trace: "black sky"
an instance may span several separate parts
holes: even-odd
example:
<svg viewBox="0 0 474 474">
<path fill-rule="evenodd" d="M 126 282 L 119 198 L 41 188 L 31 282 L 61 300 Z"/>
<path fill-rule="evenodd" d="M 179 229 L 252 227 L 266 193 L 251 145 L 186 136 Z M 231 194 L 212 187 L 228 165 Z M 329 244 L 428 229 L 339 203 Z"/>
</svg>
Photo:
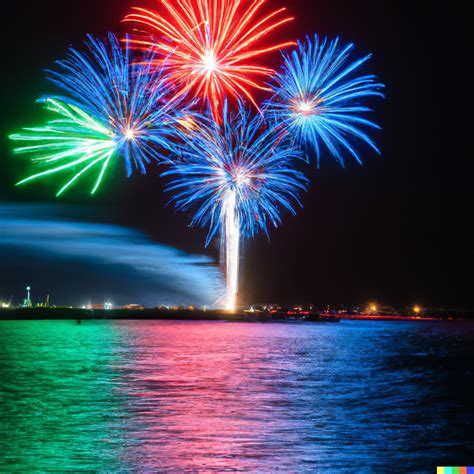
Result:
<svg viewBox="0 0 474 474">
<path fill-rule="evenodd" d="M 472 158 L 470 106 L 472 102 L 472 77 L 467 69 L 473 53 L 468 51 L 467 15 L 453 6 L 436 7 L 434 2 L 354 0 L 301 0 L 284 2 L 279 0 L 274 5 L 286 4 L 298 20 L 281 35 L 292 38 L 315 32 L 354 42 L 361 54 L 372 52 L 371 68 L 387 86 L 387 99 L 378 105 L 378 119 L 384 129 L 378 138 L 382 152 L 381 158 L 367 152 L 363 168 L 351 164 L 344 170 L 329 160 L 323 161 L 322 168 L 311 172 L 312 188 L 304 198 L 304 207 L 296 217 L 286 216 L 282 228 L 271 231 L 271 240 L 261 237 L 246 243 L 243 294 L 246 301 L 316 302 L 351 303 L 374 299 L 396 305 L 419 303 L 430 306 L 442 305 L 472 308 L 472 234 L 468 229 L 472 216 L 472 176 L 467 169 Z M 103 34 L 109 31 L 124 32 L 120 21 L 132 5 L 151 4 L 153 0 L 83 0 L 79 2 L 45 0 L 17 2 L 3 10 L 2 98 L 0 122 L 1 144 L 0 202 L 53 202 L 53 190 L 40 183 L 21 189 L 12 188 L 25 166 L 21 159 L 12 157 L 6 135 L 21 126 L 31 123 L 41 115 L 33 100 L 52 89 L 43 78 L 43 70 L 64 55 L 70 45 L 78 46 L 86 33 Z M 76 189 L 63 199 L 68 203 L 86 203 L 96 207 L 97 217 L 143 230 L 155 240 L 202 254 L 205 232 L 187 227 L 188 217 L 165 207 L 166 198 L 162 193 L 162 180 L 152 175 L 125 180 L 123 170 L 118 168 L 94 201 Z M 24 278 L 20 268 L 7 276 L 11 285 L 23 286 Z M 206 250 L 209 255 L 217 256 L 216 249 Z"/>
</svg>

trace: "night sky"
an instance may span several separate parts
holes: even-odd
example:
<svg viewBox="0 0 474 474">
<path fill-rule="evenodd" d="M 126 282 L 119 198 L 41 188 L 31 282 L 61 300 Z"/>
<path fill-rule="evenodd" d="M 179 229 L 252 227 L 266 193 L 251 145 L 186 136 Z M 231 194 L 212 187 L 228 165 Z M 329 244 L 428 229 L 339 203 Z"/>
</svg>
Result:
<svg viewBox="0 0 474 474">
<path fill-rule="evenodd" d="M 303 198 L 304 208 L 294 217 L 286 215 L 281 228 L 271 230 L 269 243 L 264 235 L 246 243 L 242 295 L 246 302 L 278 302 L 353 303 L 375 300 L 397 306 L 420 304 L 431 307 L 442 306 L 472 308 L 472 235 L 467 228 L 472 218 L 472 177 L 467 168 L 472 156 L 470 120 L 471 80 L 465 69 L 473 53 L 467 54 L 467 32 L 460 12 L 412 1 L 338 0 L 277 0 L 270 5 L 287 5 L 298 20 L 278 34 L 286 39 L 301 38 L 307 33 L 336 36 L 355 43 L 360 55 L 371 52 L 375 55 L 369 66 L 386 85 L 387 100 L 377 103 L 377 118 L 384 130 L 376 137 L 382 151 L 381 158 L 369 152 L 363 155 L 364 167 L 351 163 L 344 169 L 329 159 L 323 160 L 321 169 L 309 171 L 312 188 Z M 79 2 L 44 0 L 16 2 L 3 11 L 2 75 L 0 203 L 46 203 L 55 201 L 53 187 L 40 182 L 19 189 L 12 186 L 25 172 L 25 160 L 13 156 L 6 135 L 22 126 L 33 125 L 42 117 L 41 108 L 33 102 L 38 97 L 55 89 L 44 80 L 43 70 L 65 54 L 70 45 L 79 46 L 86 33 L 103 35 L 109 30 L 120 34 L 125 31 L 120 21 L 132 5 L 152 5 L 152 0 L 83 0 Z M 217 258 L 217 247 L 203 248 L 206 231 L 188 228 L 189 216 L 176 213 L 166 202 L 158 172 L 127 180 L 122 166 L 115 166 L 114 171 L 95 198 L 89 198 L 86 189 L 75 188 L 60 200 L 67 206 L 85 205 L 95 221 L 135 228 L 157 243 L 173 246 L 186 252 Z M 1 270 L 0 289 L 18 295 L 25 284 L 25 267 L 9 253 L 7 271 Z M 31 277 L 40 291 L 49 292 L 55 278 L 64 280 L 56 261 L 52 278 L 46 259 Z M 94 288 L 98 277 L 87 279 L 88 266 L 78 266 L 72 273 L 69 265 L 63 265 L 72 284 L 79 282 L 84 295 Z M 267 63 L 277 65 L 280 59 L 277 54 Z M 66 295 L 56 294 L 58 301 Z"/>
</svg>

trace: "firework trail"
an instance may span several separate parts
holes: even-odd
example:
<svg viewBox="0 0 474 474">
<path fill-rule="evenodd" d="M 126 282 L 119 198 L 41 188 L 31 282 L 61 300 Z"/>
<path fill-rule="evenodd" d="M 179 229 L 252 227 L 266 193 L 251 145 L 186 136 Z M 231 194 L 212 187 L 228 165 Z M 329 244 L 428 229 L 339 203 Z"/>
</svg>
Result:
<svg viewBox="0 0 474 474">
<path fill-rule="evenodd" d="M 173 135 L 176 122 L 184 118 L 178 112 L 178 101 L 170 102 L 171 88 L 160 70 L 144 65 L 132 65 L 128 43 L 122 51 L 119 41 L 113 34 L 109 34 L 108 43 L 89 36 L 86 42 L 88 51 L 84 53 L 71 49 L 66 59 L 57 62 L 57 70 L 49 72 L 49 79 L 64 91 L 66 95 L 45 97 L 39 101 L 56 117 L 42 126 L 26 128 L 21 133 L 10 135 L 11 140 L 23 143 L 14 152 L 31 156 L 33 163 L 42 170 L 17 183 L 21 184 L 61 172 L 72 172 L 72 176 L 60 189 L 56 195 L 61 194 L 78 180 L 86 172 L 96 169 L 97 175 L 91 191 L 95 192 L 101 183 L 111 162 L 120 158 L 124 160 L 128 176 L 136 169 L 146 174 L 146 165 L 152 161 L 160 159 L 160 149 L 169 147 L 169 137 Z"/>
<path fill-rule="evenodd" d="M 191 224 L 209 228 L 206 246 L 219 231 L 225 247 L 227 288 L 225 307 L 231 310 L 235 309 L 238 287 L 239 261 L 241 238 L 250 238 L 260 231 L 268 234 L 268 225 L 278 226 L 281 221 L 280 214 L 286 210 L 295 215 L 295 204 L 301 205 L 298 194 L 306 190 L 308 180 L 292 166 L 293 160 L 303 156 L 293 145 L 282 143 L 280 134 L 272 128 L 266 128 L 263 118 L 259 115 L 252 117 L 241 103 L 237 113 L 230 113 L 225 101 L 222 112 L 222 125 L 212 120 L 201 119 L 196 123 L 196 133 L 185 136 L 185 143 L 178 151 L 178 158 L 169 163 L 170 169 L 161 175 L 174 178 L 166 189 L 173 193 L 172 200 L 180 211 L 196 210 Z"/>
<path fill-rule="evenodd" d="M 295 141 L 313 149 L 319 167 L 321 147 L 325 147 L 338 162 L 344 166 L 344 158 L 347 153 L 361 164 L 357 146 L 365 143 L 378 153 L 378 148 L 368 134 L 371 129 L 379 129 L 378 125 L 366 118 L 366 114 L 372 110 L 362 103 L 372 96 L 384 97 L 381 90 L 384 86 L 372 75 L 363 75 L 359 70 L 372 55 L 353 60 L 352 55 L 355 46 L 351 44 L 341 46 L 338 38 L 331 41 L 319 38 L 315 35 L 313 41 L 308 37 L 305 43 L 298 42 L 298 48 L 290 54 L 283 54 L 284 64 L 271 86 L 275 95 L 266 104 L 265 112 L 270 119 L 286 130 Z"/>
<path fill-rule="evenodd" d="M 191 91 L 192 95 L 207 99 L 216 120 L 220 120 L 219 114 L 224 100 L 227 96 L 244 97 L 258 107 L 252 93 L 253 89 L 268 90 L 261 83 L 260 78 L 274 74 L 273 70 L 254 63 L 254 59 L 264 54 L 295 44 L 294 41 L 268 45 L 262 43 L 265 37 L 293 19 L 284 15 L 285 7 L 262 15 L 261 8 L 264 2 L 260 0 L 183 0 L 176 2 L 162 1 L 162 10 L 156 12 L 140 8 L 133 8 L 134 12 L 126 17 L 124 21 L 132 22 L 140 28 L 142 34 L 131 42 L 138 48 L 146 50 L 152 48 L 162 55 L 152 61 L 156 67 L 165 67 L 171 81 L 179 84 L 183 92 Z"/>
</svg>

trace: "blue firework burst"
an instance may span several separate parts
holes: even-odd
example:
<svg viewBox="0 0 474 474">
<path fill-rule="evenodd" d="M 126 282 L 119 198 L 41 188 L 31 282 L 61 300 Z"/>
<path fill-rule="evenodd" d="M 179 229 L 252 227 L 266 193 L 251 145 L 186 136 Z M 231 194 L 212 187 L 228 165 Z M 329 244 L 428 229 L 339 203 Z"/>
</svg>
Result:
<svg viewBox="0 0 474 474">
<path fill-rule="evenodd" d="M 370 131 L 380 127 L 365 116 L 372 110 L 366 104 L 368 97 L 385 97 L 381 91 L 384 87 L 374 76 L 361 73 L 361 68 L 372 55 L 353 60 L 354 44 L 341 45 L 338 37 L 334 40 L 320 39 L 316 34 L 313 40 L 307 36 L 306 42 L 299 42 L 296 50 L 289 54 L 283 54 L 284 62 L 283 66 L 270 86 L 274 93 L 272 99 L 266 103 L 266 113 L 270 119 L 287 131 L 292 139 L 315 153 L 318 166 L 320 162 L 321 148 L 325 148 L 343 167 L 346 155 L 352 156 L 357 162 L 361 163 L 359 146 L 364 143 L 380 154 L 379 150 L 370 135 Z"/>
<path fill-rule="evenodd" d="M 300 205 L 299 194 L 306 190 L 308 181 L 303 174 L 294 167 L 294 160 L 303 157 L 299 149 L 291 144 L 282 142 L 282 134 L 273 128 L 268 128 L 260 115 L 252 116 L 241 103 L 236 113 L 228 112 L 227 102 L 223 108 L 221 124 L 203 118 L 195 123 L 195 132 L 186 136 L 185 145 L 180 148 L 177 159 L 169 162 L 170 169 L 161 174 L 173 178 L 166 190 L 173 193 L 172 200 L 178 209 L 184 211 L 196 209 L 191 225 L 210 226 L 206 245 L 223 225 L 230 206 L 238 224 L 240 234 L 244 237 L 251 237 L 261 230 L 268 235 L 268 226 L 272 223 L 276 228 L 281 222 L 281 213 L 286 210 L 295 215 L 295 204 Z"/>
<path fill-rule="evenodd" d="M 176 99 L 172 87 L 159 69 L 152 68 L 150 58 L 133 59 L 126 40 L 123 50 L 119 41 L 112 33 L 106 42 L 88 35 L 85 53 L 71 48 L 65 59 L 57 62 L 54 71 L 48 71 L 48 78 L 63 90 L 63 94 L 45 97 L 40 101 L 55 117 L 43 126 L 25 129 L 9 138 L 22 143 L 14 152 L 30 155 L 39 171 L 17 184 L 61 172 L 72 172 L 72 178 L 59 190 L 59 195 L 73 184 L 86 172 L 97 170 L 97 176 L 91 192 L 98 188 L 110 164 L 117 159 L 124 159 L 128 177 L 134 169 L 146 174 L 146 166 L 152 161 L 161 159 L 163 151 L 172 147 L 173 137 L 180 121 L 186 119 L 187 109 L 181 107 L 182 99 Z"/>
</svg>

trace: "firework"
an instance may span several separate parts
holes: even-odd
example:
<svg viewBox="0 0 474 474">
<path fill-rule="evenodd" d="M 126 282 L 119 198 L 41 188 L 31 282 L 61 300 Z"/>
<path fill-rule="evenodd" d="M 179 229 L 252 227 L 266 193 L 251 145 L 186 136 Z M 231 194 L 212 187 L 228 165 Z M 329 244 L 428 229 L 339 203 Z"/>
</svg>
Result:
<svg viewBox="0 0 474 474">
<path fill-rule="evenodd" d="M 354 48 L 353 44 L 341 46 L 338 38 L 334 40 L 320 39 L 315 34 L 313 42 L 308 36 L 306 43 L 299 42 L 297 49 L 290 54 L 284 54 L 284 64 L 271 86 L 275 96 L 265 105 L 268 117 L 276 122 L 290 134 L 296 142 L 311 147 L 315 153 L 319 167 L 321 147 L 325 147 L 338 162 L 343 166 L 345 154 L 351 155 L 357 162 L 361 162 L 358 149 L 359 144 L 365 143 L 378 153 L 378 148 L 368 134 L 369 130 L 380 128 L 375 123 L 364 117 L 372 110 L 362 103 L 371 96 L 384 97 L 380 91 L 384 86 L 372 75 L 362 75 L 360 69 L 372 55 L 353 60 L 352 55 Z"/>
<path fill-rule="evenodd" d="M 165 67 L 170 76 L 170 80 L 179 84 L 183 92 L 191 90 L 193 95 L 207 99 L 216 119 L 220 119 L 218 113 L 222 108 L 224 98 L 228 96 L 238 97 L 243 96 L 249 100 L 258 108 L 252 93 L 254 89 L 265 89 L 258 79 L 274 73 L 272 69 L 253 63 L 254 59 L 266 53 L 296 44 L 292 41 L 268 45 L 262 43 L 266 36 L 294 18 L 285 16 L 285 7 L 266 14 L 261 14 L 262 0 L 183 0 L 172 3 L 166 0 L 162 0 L 162 8 L 158 13 L 141 8 L 134 8 L 134 12 L 126 17 L 124 21 L 132 22 L 142 29 L 141 33 L 153 35 L 151 39 L 143 34 L 133 41 L 136 48 L 145 49 L 152 48 L 162 54 L 160 58 L 155 58 L 153 62 L 156 67 Z"/>
<path fill-rule="evenodd" d="M 306 189 L 307 181 L 303 174 L 292 166 L 293 159 L 303 158 L 297 148 L 281 142 L 281 134 L 270 128 L 266 128 L 261 115 L 252 116 L 239 104 L 238 113 L 229 113 L 226 101 L 221 114 L 223 119 L 221 125 L 212 120 L 199 120 L 196 131 L 178 151 L 178 159 L 169 163 L 170 167 L 162 176 L 172 176 L 173 180 L 166 188 L 173 193 L 172 200 L 180 211 L 197 208 L 191 224 L 209 228 L 206 246 L 219 231 L 225 248 L 227 287 L 226 306 L 229 310 L 235 307 L 238 284 L 239 248 L 241 238 L 253 237 L 260 230 L 268 235 L 269 223 L 276 227 L 281 223 L 281 212 L 285 210 L 295 214 L 295 203 L 300 205 L 299 194 Z"/>
<path fill-rule="evenodd" d="M 40 171 L 17 183 L 22 184 L 36 179 L 61 172 L 72 172 L 72 176 L 59 191 L 58 196 L 71 186 L 86 172 L 95 170 L 97 174 L 91 193 L 97 190 L 111 162 L 120 158 L 124 160 L 128 177 L 135 168 L 145 174 L 147 164 L 160 158 L 160 150 L 168 145 L 176 121 L 184 118 L 177 113 L 177 102 L 169 102 L 170 87 L 159 70 L 143 65 L 132 65 L 128 44 L 123 51 L 115 35 L 110 34 L 107 43 L 89 36 L 87 43 L 88 53 L 83 53 L 71 49 L 65 60 L 57 62 L 58 70 L 49 72 L 49 79 L 67 93 L 63 96 L 46 97 L 40 100 L 55 117 L 43 126 L 23 129 L 23 132 L 9 136 L 13 141 L 21 142 L 23 146 L 16 148 L 14 152 L 29 155 Z"/>
</svg>

